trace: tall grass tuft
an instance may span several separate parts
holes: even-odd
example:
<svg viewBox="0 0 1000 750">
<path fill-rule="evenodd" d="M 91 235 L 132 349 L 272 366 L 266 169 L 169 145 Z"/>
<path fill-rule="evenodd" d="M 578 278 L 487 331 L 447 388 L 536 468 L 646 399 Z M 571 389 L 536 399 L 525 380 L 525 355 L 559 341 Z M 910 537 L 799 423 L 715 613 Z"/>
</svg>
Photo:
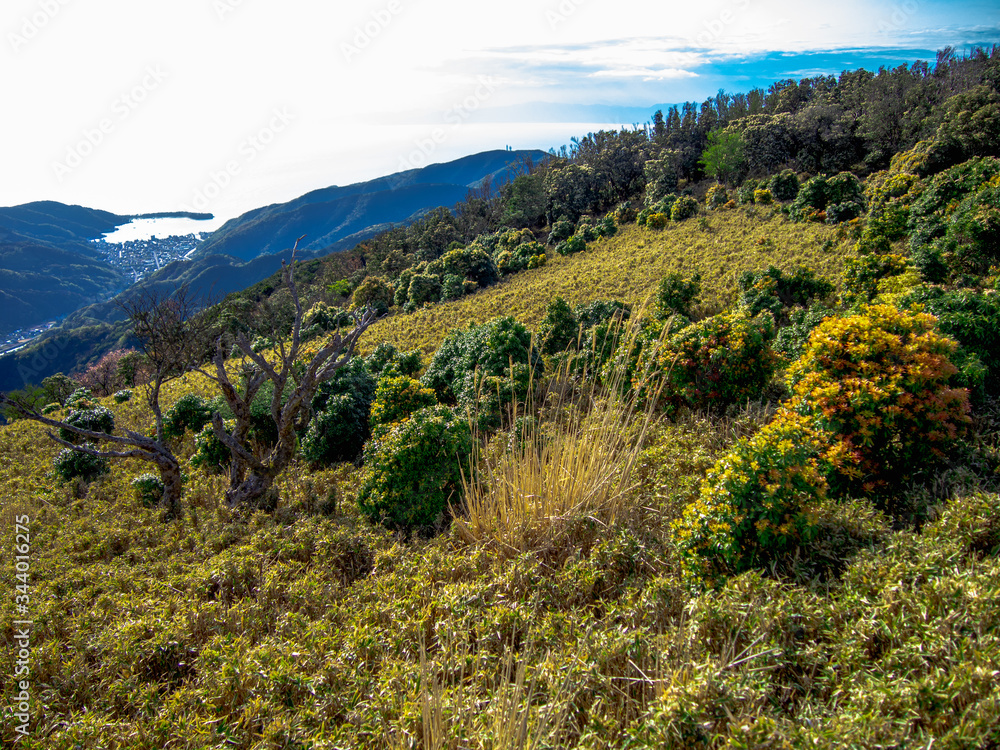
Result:
<svg viewBox="0 0 1000 750">
<path fill-rule="evenodd" d="M 528 389 L 534 396 L 513 406 L 509 420 L 515 427 L 493 439 L 477 456 L 478 473 L 463 478 L 464 508 L 454 514 L 453 528 L 466 543 L 491 546 L 512 557 L 528 551 L 558 550 L 571 542 L 575 531 L 585 526 L 609 527 L 634 510 L 636 479 L 634 472 L 653 417 L 663 380 L 656 368 L 656 354 L 671 326 L 664 326 L 664 333 L 652 340 L 642 331 L 641 314 L 621 324 L 612 339 L 619 351 L 634 352 L 640 343 L 645 350 L 638 365 L 628 357 L 612 357 L 614 364 L 600 373 L 582 372 L 566 358 L 544 384 Z"/>
</svg>

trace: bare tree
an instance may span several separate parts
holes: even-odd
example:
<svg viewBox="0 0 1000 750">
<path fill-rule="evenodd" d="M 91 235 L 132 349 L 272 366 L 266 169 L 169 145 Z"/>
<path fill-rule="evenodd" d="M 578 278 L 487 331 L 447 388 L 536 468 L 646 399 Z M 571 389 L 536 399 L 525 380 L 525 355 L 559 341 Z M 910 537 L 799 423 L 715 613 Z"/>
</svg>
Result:
<svg viewBox="0 0 1000 750">
<path fill-rule="evenodd" d="M 291 296 L 294 312 L 290 341 L 278 335 L 273 358 L 255 351 L 247 335 L 241 332 L 236 335 L 235 346 L 242 355 L 237 383 L 227 366 L 228 347 L 221 336 L 217 341 L 212 370 L 199 370 L 207 377 L 215 381 L 235 417 L 235 426 L 227 431 L 221 413 L 213 415 L 214 435 L 231 451 L 230 486 L 225 494 L 229 507 L 252 506 L 270 491 L 276 478 L 289 466 L 295 455 L 297 433 L 305 429 L 312 417 L 311 404 L 319 386 L 333 377 L 336 371 L 350 360 L 359 338 L 378 316 L 370 307 L 351 314 L 353 326 L 346 334 L 338 330 L 329 333 L 308 363 L 298 361 L 302 350 L 301 332 L 303 309 L 294 279 L 295 257 L 300 238 L 294 246 L 291 262 L 283 265 L 283 280 Z M 270 401 L 270 414 L 276 428 L 277 439 L 273 445 L 251 445 L 252 405 L 267 382 L 274 386 Z"/>
<path fill-rule="evenodd" d="M 79 445 L 68 441 L 50 431 L 48 435 L 54 441 L 75 451 L 98 457 L 118 459 L 135 458 L 157 465 L 164 488 L 161 504 L 167 519 L 180 516 L 182 489 L 180 464 L 164 435 L 164 422 L 160 401 L 163 384 L 196 367 L 210 349 L 210 342 L 214 337 L 204 318 L 194 315 L 200 306 L 186 286 L 169 295 L 148 289 L 119 303 L 132 324 L 139 348 L 147 361 L 150 380 L 143 388 L 145 399 L 154 415 L 155 435 L 149 436 L 129 430 L 121 430 L 119 435 L 89 430 L 62 420 L 51 419 L 25 403 L 0 394 L 0 402 L 11 407 L 21 416 L 91 441 L 93 445 Z"/>
</svg>

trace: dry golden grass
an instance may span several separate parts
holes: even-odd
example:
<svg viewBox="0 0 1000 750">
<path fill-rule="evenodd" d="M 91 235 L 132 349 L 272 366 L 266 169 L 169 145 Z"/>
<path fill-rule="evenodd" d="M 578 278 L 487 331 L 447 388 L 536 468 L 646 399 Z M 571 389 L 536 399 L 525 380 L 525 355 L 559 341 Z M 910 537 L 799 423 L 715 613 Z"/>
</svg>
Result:
<svg viewBox="0 0 1000 750">
<path fill-rule="evenodd" d="M 568 365 L 562 366 L 547 384 L 538 410 L 530 403 L 516 405 L 514 414 L 539 414 L 537 419 L 524 420 L 512 439 L 513 445 L 502 445 L 483 452 L 478 463 L 478 477 L 463 480 L 464 513 L 455 517 L 453 526 L 459 537 L 471 544 L 483 544 L 509 555 L 562 549 L 573 545 L 572 532 L 584 518 L 608 529 L 633 509 L 636 492 L 634 472 L 655 413 L 656 396 L 641 399 L 637 394 L 645 390 L 655 391 L 662 380 L 652 369 L 639 376 L 649 384 L 629 391 L 630 375 L 625 361 L 599 383 L 595 377 L 574 378 Z M 641 333 L 640 314 L 621 331 L 622 345 L 629 349 Z"/>
</svg>

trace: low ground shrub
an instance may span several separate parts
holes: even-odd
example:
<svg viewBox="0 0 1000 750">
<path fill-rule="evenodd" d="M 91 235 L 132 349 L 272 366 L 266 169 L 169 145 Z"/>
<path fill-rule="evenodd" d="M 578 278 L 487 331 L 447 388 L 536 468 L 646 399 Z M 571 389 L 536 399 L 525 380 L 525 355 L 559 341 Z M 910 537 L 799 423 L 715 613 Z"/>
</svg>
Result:
<svg viewBox="0 0 1000 750">
<path fill-rule="evenodd" d="M 367 517 L 390 528 L 408 531 L 432 528 L 444 522 L 449 504 L 458 505 L 463 472 L 469 473 L 469 458 L 472 452 L 472 439 L 468 422 L 450 408 L 439 405 L 418 410 L 405 420 L 392 424 L 385 433 L 372 439 L 365 447 L 365 469 L 357 499 L 359 509 Z"/>
</svg>

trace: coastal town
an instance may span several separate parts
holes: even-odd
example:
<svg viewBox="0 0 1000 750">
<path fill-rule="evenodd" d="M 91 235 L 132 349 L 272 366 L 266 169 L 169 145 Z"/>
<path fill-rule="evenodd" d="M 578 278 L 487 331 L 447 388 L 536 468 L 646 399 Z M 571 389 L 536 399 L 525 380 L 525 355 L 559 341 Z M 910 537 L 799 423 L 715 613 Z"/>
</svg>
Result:
<svg viewBox="0 0 1000 750">
<path fill-rule="evenodd" d="M 111 243 L 98 239 L 91 244 L 102 253 L 109 264 L 123 272 L 131 283 L 137 283 L 150 274 L 170 263 L 184 258 L 190 254 L 208 234 L 199 233 L 182 236 L 154 237 L 147 239 L 131 240 L 119 243 Z"/>
<path fill-rule="evenodd" d="M 126 286 L 136 283 L 157 270 L 172 262 L 186 258 L 209 233 L 193 233 L 183 236 L 153 237 L 114 243 L 98 240 L 92 242 L 93 246 L 102 253 L 108 264 L 120 270 L 125 276 Z M 0 356 L 11 354 L 23 348 L 59 324 L 59 320 L 52 320 L 30 327 L 17 329 L 0 335 Z"/>
<path fill-rule="evenodd" d="M 16 352 L 57 325 L 58 321 L 52 320 L 29 328 L 17 329 L 6 334 L 0 335 L 0 356 Z"/>
</svg>

